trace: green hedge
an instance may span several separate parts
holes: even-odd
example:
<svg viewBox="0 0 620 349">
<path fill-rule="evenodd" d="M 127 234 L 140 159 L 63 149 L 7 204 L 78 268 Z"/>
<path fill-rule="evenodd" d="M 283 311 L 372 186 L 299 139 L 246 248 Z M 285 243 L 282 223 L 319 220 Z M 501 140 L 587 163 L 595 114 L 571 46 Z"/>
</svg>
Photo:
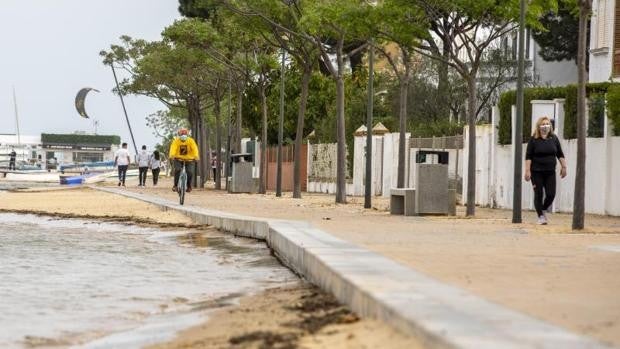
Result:
<svg viewBox="0 0 620 349">
<path fill-rule="evenodd" d="M 608 117 L 612 122 L 614 135 L 620 136 L 620 84 L 613 84 L 607 91 L 607 112 Z"/>
<path fill-rule="evenodd" d="M 564 138 L 569 139 L 576 138 L 577 100 L 577 89 L 576 85 L 568 85 L 560 87 L 545 87 L 525 88 L 524 96 L 523 142 L 527 142 L 530 137 L 529 131 L 531 128 L 531 114 L 532 110 L 531 105 L 531 100 L 549 100 L 557 98 L 565 98 L 564 111 L 565 115 L 564 120 Z M 614 125 L 614 130 L 616 135 L 620 135 L 620 84 L 607 82 L 595 83 L 588 84 L 586 88 L 588 96 L 595 94 L 607 94 L 608 101 L 607 106 L 608 114 Z M 498 140 L 500 144 L 511 144 L 511 135 L 512 131 L 511 120 L 511 106 L 516 104 L 516 91 L 512 90 L 504 93 L 500 96 L 499 105 L 500 117 L 498 135 Z M 610 101 L 611 96 L 615 98 L 615 102 Z"/>
<path fill-rule="evenodd" d="M 58 144 L 91 144 L 104 145 L 120 144 L 120 137 L 115 135 L 92 135 L 70 134 L 51 134 L 41 133 L 41 139 L 42 143 L 51 144 L 49 143 Z"/>
</svg>

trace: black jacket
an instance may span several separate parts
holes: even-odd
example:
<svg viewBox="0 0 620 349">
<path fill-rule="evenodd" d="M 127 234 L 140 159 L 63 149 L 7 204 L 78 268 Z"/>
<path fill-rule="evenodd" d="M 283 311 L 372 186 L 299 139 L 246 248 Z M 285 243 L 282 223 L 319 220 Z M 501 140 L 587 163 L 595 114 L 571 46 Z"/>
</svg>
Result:
<svg viewBox="0 0 620 349">
<path fill-rule="evenodd" d="M 531 138 L 528 143 L 526 153 L 526 160 L 531 160 L 531 171 L 555 171 L 556 163 L 557 163 L 556 158 L 565 158 L 558 138 L 554 135 L 550 135 L 546 138 Z"/>
</svg>

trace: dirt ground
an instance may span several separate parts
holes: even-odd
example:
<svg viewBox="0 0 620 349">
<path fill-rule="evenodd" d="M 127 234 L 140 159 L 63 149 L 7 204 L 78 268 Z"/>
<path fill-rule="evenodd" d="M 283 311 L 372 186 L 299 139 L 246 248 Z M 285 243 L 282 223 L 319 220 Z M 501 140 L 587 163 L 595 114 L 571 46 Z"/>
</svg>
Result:
<svg viewBox="0 0 620 349">
<path fill-rule="evenodd" d="M 384 324 L 371 319 L 360 319 L 328 295 L 300 280 L 297 286 L 271 289 L 252 296 L 241 297 L 240 305 L 217 310 L 201 325 L 182 332 L 171 342 L 157 345 L 152 348 L 306 348 L 310 349 L 319 348 L 351 349 L 364 348 L 423 348 L 414 338 L 399 332 Z M 171 211 L 162 211 L 155 206 L 132 199 L 85 188 L 73 188 L 60 190 L 39 189 L 15 192 L 0 192 L 0 212 L 31 213 L 67 218 L 98 219 L 108 221 L 147 225 L 198 228 L 187 216 Z"/>
<path fill-rule="evenodd" d="M 231 194 L 210 189 L 198 189 L 188 195 L 186 204 L 253 216 L 305 220 L 338 237 L 377 252 L 444 282 L 466 289 L 489 300 L 579 333 L 620 346 L 620 237 L 620 217 L 586 215 L 586 230 L 577 233 L 570 229 L 572 216 L 565 214 L 552 214 L 549 226 L 537 226 L 534 212 L 524 212 L 524 224 L 511 224 L 512 211 L 477 208 L 475 218 L 465 218 L 463 208 L 459 207 L 457 217 L 414 217 L 392 216 L 386 211 L 388 202 L 385 198 L 373 198 L 373 209 L 363 209 L 363 198 L 349 198 L 346 205 L 334 204 L 334 196 L 321 194 L 305 194 L 303 199 L 293 199 L 288 192 L 280 199 L 272 194 Z M 176 195 L 170 189 L 172 183 L 164 178 L 159 187 L 137 188 L 132 182 L 126 189 L 176 200 Z"/>
</svg>

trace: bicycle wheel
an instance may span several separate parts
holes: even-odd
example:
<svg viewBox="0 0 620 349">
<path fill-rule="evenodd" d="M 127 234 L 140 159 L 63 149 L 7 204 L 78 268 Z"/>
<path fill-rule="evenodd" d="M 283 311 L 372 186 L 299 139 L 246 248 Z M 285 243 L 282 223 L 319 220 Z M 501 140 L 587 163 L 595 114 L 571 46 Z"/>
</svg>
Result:
<svg viewBox="0 0 620 349">
<path fill-rule="evenodd" d="M 186 174 L 182 172 L 179 177 L 178 189 L 179 199 L 180 205 L 183 205 L 187 186 L 187 178 Z"/>
</svg>

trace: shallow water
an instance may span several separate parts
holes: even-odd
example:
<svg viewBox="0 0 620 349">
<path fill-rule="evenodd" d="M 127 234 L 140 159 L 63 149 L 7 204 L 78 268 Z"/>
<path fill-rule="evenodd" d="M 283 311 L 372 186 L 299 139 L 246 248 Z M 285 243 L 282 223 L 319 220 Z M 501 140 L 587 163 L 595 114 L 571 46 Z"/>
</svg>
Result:
<svg viewBox="0 0 620 349">
<path fill-rule="evenodd" d="M 175 231 L 78 220 L 60 220 L 30 215 L 0 214 L 0 348 L 62 347 L 111 348 L 134 348 L 171 338 L 176 331 L 202 321 L 205 310 L 229 303 L 237 296 L 295 280 L 295 276 L 277 262 L 262 243 L 221 234 L 217 230 L 195 231 Z"/>
</svg>

